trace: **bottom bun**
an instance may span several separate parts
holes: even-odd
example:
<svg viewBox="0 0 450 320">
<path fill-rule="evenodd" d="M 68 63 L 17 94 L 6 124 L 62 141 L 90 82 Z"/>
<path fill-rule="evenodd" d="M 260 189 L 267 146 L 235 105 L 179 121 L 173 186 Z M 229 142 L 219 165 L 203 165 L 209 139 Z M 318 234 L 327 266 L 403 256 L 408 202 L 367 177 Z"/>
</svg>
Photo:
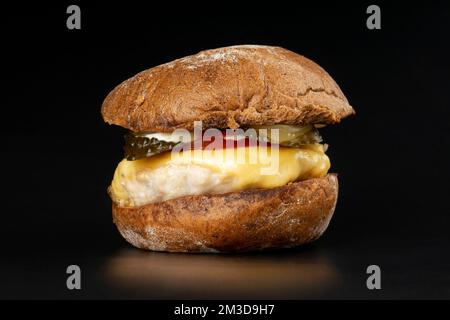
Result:
<svg viewBox="0 0 450 320">
<path fill-rule="evenodd" d="M 253 190 L 217 195 L 208 195 L 188 196 L 138 207 L 119 207 L 113 203 L 113 219 L 123 237 L 133 245 L 139 248 L 157 251 L 180 252 L 239 252 L 278 248 L 294 247 L 314 240 L 320 237 L 326 229 L 334 212 L 338 193 L 338 180 L 334 173 L 326 176 L 293 183 L 273 189 Z"/>
</svg>

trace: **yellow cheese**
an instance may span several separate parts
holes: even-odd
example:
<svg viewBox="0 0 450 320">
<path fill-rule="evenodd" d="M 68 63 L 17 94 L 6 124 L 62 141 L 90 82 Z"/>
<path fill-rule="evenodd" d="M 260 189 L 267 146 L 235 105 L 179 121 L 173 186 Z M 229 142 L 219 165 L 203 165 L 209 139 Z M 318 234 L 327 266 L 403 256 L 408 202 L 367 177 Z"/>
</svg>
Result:
<svg viewBox="0 0 450 320">
<path fill-rule="evenodd" d="M 113 200 L 120 206 L 136 206 L 163 201 L 187 195 L 208 194 L 217 194 L 259 188 L 275 188 L 294 181 L 307 179 L 326 175 L 330 166 L 330 162 L 321 144 L 315 144 L 294 148 L 281 147 L 275 150 L 270 147 L 255 146 L 214 150 L 205 150 L 187 151 L 176 154 L 166 152 L 147 158 L 132 161 L 122 160 L 119 164 L 115 172 L 110 191 Z"/>
</svg>

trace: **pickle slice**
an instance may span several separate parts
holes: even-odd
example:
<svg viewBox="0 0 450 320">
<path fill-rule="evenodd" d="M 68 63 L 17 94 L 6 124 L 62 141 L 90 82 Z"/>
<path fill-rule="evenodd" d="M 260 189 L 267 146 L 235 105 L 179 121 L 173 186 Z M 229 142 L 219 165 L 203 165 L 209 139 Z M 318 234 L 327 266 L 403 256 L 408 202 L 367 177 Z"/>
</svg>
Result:
<svg viewBox="0 0 450 320">
<path fill-rule="evenodd" d="M 131 132 L 125 135 L 125 144 L 124 148 L 125 158 L 128 160 L 135 160 L 143 158 L 152 156 L 170 150 L 180 142 L 173 142 L 161 141 L 153 137 L 149 138 L 142 134 L 138 133 Z"/>
<path fill-rule="evenodd" d="M 274 141 L 276 137 L 272 137 L 272 129 L 278 129 L 278 143 L 283 146 L 295 147 L 307 144 L 316 144 L 322 142 L 322 138 L 318 131 L 314 125 L 297 126 L 287 125 L 272 125 L 270 126 L 257 126 L 252 128 L 257 129 L 258 137 L 261 139 L 274 143 L 276 143 L 277 141 Z M 267 131 L 261 131 L 258 129 L 267 129 Z"/>
<path fill-rule="evenodd" d="M 297 126 L 287 125 L 271 125 L 269 126 L 256 126 L 251 128 L 256 130 L 257 138 L 260 140 L 278 144 L 282 146 L 293 147 L 297 147 L 308 144 L 317 144 L 322 142 L 322 138 L 314 125 Z M 176 145 L 183 142 L 169 141 L 163 141 L 151 136 L 152 133 L 146 132 L 129 132 L 125 137 L 124 153 L 127 160 L 135 160 L 155 155 L 170 150 Z M 273 136 L 273 129 L 278 129 L 278 142 Z"/>
</svg>

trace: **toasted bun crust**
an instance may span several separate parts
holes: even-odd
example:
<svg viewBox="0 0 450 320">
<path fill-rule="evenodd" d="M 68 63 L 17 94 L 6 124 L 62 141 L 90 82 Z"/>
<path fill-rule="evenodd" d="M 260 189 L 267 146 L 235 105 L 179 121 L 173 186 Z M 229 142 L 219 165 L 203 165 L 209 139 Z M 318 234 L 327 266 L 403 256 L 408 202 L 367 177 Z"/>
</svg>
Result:
<svg viewBox="0 0 450 320">
<path fill-rule="evenodd" d="M 277 47 L 250 45 L 242 45 L 209 50 L 146 70 L 125 81 L 114 89 L 106 98 L 102 106 L 102 115 L 106 122 L 124 127 L 134 131 L 147 131 L 170 132 L 177 128 L 193 129 L 194 121 L 203 121 L 203 128 L 235 128 L 243 126 L 281 124 L 294 124 L 301 125 L 307 123 L 333 124 L 355 112 L 338 86 L 328 73 L 311 60 L 285 49 Z"/>
<path fill-rule="evenodd" d="M 272 189 L 247 191 L 218 195 L 209 195 L 189 196 L 134 208 L 113 206 L 113 219 L 123 237 L 130 243 L 139 248 L 157 251 L 182 252 L 237 252 L 296 246 L 312 241 L 320 237 L 327 227 L 334 211 L 338 192 L 338 182 L 336 174 L 328 174 L 327 176 L 294 183 Z"/>
</svg>

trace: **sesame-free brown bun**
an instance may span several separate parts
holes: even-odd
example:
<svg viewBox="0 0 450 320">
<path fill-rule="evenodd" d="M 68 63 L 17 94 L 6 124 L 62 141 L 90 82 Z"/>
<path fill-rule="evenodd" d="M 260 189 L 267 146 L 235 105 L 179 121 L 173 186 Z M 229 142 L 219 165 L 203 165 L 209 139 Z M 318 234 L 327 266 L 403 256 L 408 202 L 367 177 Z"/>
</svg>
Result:
<svg viewBox="0 0 450 320">
<path fill-rule="evenodd" d="M 238 252 L 297 246 L 314 240 L 321 236 L 327 227 L 335 209 L 338 192 L 338 180 L 334 173 L 326 176 L 293 183 L 273 189 L 253 190 L 217 195 L 208 195 L 188 196 L 138 207 L 119 207 L 113 203 L 113 219 L 123 237 L 129 242 L 139 248 L 157 251 L 182 252 Z"/>
<path fill-rule="evenodd" d="M 354 113 L 345 96 L 330 75 L 314 62 L 291 51 L 278 47 L 250 45 L 241 45 L 204 51 L 144 71 L 125 81 L 114 89 L 107 97 L 102 106 L 102 115 L 106 122 L 124 127 L 134 131 L 147 131 L 170 132 L 177 128 L 193 129 L 194 121 L 203 121 L 203 128 L 235 128 L 243 126 L 281 124 L 336 124 L 343 118 Z"/>
</svg>

